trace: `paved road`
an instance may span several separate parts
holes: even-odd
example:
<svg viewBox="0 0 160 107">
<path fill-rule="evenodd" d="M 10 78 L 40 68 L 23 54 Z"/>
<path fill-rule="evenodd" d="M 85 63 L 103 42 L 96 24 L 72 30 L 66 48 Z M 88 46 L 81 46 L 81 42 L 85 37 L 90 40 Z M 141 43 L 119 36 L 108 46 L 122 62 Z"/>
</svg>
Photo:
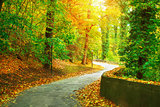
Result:
<svg viewBox="0 0 160 107">
<path fill-rule="evenodd" d="M 16 103 L 11 103 L 10 102 L 9 107 L 80 107 L 79 103 L 73 98 L 69 96 L 71 95 L 69 94 L 74 94 L 73 90 L 77 90 L 80 88 L 84 87 L 84 86 L 89 84 L 98 79 L 104 72 L 112 69 L 119 66 L 107 64 L 106 63 L 94 62 L 94 64 L 100 65 L 104 67 L 105 67 L 105 69 L 98 72 L 92 74 L 88 74 L 71 78 L 58 81 L 54 82 L 50 84 L 43 85 L 36 87 L 34 87 L 28 90 L 24 91 L 21 95 L 16 98 Z"/>
</svg>

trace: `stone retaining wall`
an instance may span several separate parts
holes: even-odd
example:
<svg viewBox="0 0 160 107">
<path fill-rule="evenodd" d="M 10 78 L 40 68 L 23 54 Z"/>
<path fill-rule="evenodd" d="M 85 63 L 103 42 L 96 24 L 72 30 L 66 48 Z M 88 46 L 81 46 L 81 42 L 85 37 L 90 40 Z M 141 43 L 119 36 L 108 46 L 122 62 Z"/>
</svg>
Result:
<svg viewBox="0 0 160 107">
<path fill-rule="evenodd" d="M 120 106 L 121 107 L 160 107 L 160 86 L 153 85 L 140 83 L 129 81 L 121 79 L 116 78 L 108 77 L 103 74 L 101 80 L 100 95 L 112 101 L 116 104 Z"/>
</svg>

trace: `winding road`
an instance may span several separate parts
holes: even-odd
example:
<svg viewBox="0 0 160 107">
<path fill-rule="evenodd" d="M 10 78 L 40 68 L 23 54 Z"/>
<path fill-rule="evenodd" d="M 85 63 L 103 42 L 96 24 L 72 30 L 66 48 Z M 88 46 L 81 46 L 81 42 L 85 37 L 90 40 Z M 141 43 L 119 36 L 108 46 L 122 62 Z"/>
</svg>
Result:
<svg viewBox="0 0 160 107">
<path fill-rule="evenodd" d="M 82 75 L 83 76 L 78 76 L 71 78 L 66 79 L 57 81 L 49 84 L 38 86 L 39 87 L 34 87 L 23 92 L 15 99 L 15 103 L 11 103 L 10 102 L 9 107 L 80 107 L 79 103 L 77 102 L 75 98 L 69 96 L 72 94 L 74 94 L 74 90 L 79 90 L 77 89 L 82 88 L 86 85 L 87 85 L 100 78 L 102 74 L 106 71 L 108 71 L 117 67 L 118 67 L 117 65 L 113 65 L 105 63 L 98 62 L 94 62 L 94 64 L 100 65 L 104 67 L 104 69 L 95 73 Z"/>
</svg>

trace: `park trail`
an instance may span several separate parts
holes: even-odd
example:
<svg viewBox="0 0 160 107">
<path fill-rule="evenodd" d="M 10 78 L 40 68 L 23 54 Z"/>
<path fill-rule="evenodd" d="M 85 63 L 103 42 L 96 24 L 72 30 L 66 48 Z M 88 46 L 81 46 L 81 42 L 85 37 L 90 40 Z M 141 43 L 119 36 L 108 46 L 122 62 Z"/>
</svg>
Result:
<svg viewBox="0 0 160 107">
<path fill-rule="evenodd" d="M 77 98 L 71 97 L 72 96 L 70 95 L 75 93 L 74 90 L 77 90 L 84 87 L 84 86 L 89 84 L 99 79 L 104 72 L 107 71 L 111 70 L 119 66 L 117 65 L 113 65 L 105 63 L 99 62 L 92 62 L 95 64 L 100 65 L 104 67 L 104 69 L 95 73 L 82 75 L 83 76 L 78 76 L 62 80 L 61 80 L 47 84 L 31 88 L 31 89 L 26 90 L 19 95 L 15 100 L 14 103 L 9 103 L 8 106 L 11 107 L 80 107 L 80 105 L 76 99 Z"/>
</svg>

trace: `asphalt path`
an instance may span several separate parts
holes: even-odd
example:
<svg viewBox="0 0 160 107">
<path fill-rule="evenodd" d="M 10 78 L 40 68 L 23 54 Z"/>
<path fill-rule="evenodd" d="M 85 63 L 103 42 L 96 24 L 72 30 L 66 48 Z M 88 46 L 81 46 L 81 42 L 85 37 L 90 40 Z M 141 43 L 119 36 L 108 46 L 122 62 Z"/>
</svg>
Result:
<svg viewBox="0 0 160 107">
<path fill-rule="evenodd" d="M 77 101 L 76 98 L 69 96 L 72 94 L 74 94 L 74 90 L 77 90 L 84 87 L 84 86 L 89 84 L 99 79 L 104 72 L 107 71 L 111 70 L 119 66 L 115 65 L 113 65 L 105 63 L 99 62 L 94 62 L 94 64 L 100 65 L 104 67 L 104 69 L 95 73 L 82 75 L 83 76 L 78 76 L 66 79 L 53 82 L 49 84 L 43 85 L 26 90 L 19 95 L 15 100 L 15 103 L 9 103 L 9 107 L 80 107 L 80 105 Z"/>
</svg>

